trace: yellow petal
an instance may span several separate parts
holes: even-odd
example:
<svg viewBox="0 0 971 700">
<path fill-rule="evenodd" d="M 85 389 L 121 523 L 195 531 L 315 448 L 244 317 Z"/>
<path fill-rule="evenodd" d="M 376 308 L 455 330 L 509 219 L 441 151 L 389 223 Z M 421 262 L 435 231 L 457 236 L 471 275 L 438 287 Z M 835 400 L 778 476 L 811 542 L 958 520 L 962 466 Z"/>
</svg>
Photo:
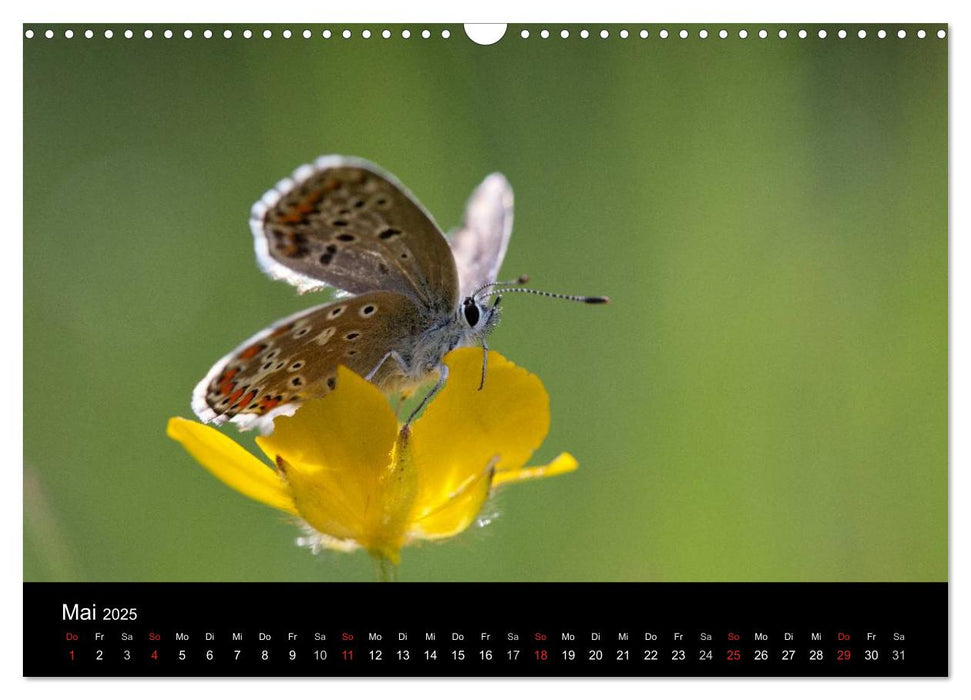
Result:
<svg viewBox="0 0 971 700">
<path fill-rule="evenodd" d="M 187 451 L 210 472 L 230 487 L 250 498 L 293 514 L 297 514 L 297 509 L 286 485 L 274 471 L 224 434 L 209 426 L 181 418 L 175 417 L 168 420 L 167 435 L 182 444 Z"/>
<path fill-rule="evenodd" d="M 322 488 L 335 488 L 358 517 L 363 519 L 381 477 L 389 468 L 391 451 L 397 435 L 397 421 L 384 395 L 375 386 L 343 367 L 339 367 L 336 389 L 325 398 L 307 401 L 293 416 L 276 418 L 272 435 L 255 439 L 261 449 L 274 460 L 280 455 L 295 471 L 306 473 L 307 479 L 298 487 L 292 474 L 287 476 L 294 490 L 315 488 L 315 481 Z M 296 494 L 298 503 L 303 500 Z"/>
<path fill-rule="evenodd" d="M 412 539 L 426 539 L 431 540 L 451 537 L 463 531 L 475 520 L 489 494 L 494 470 L 490 467 L 471 477 L 454 493 L 415 522 L 409 534 Z"/>
<path fill-rule="evenodd" d="M 369 549 L 377 549 L 394 561 L 396 555 L 390 557 L 388 553 L 400 549 L 409 521 L 419 481 L 418 469 L 413 460 L 410 448 L 411 433 L 409 427 L 403 427 L 399 432 L 392 456 L 392 463 L 380 479 L 380 487 L 376 494 L 376 503 L 369 510 L 366 526 Z"/>
<path fill-rule="evenodd" d="M 573 471 L 579 466 L 576 459 L 568 453 L 562 453 L 547 465 L 539 466 L 525 467 L 518 469 L 497 472 L 493 479 L 493 485 L 498 486 L 507 483 L 531 479 L 555 476 Z"/>
<path fill-rule="evenodd" d="M 549 426 L 548 396 L 540 380 L 534 375 L 510 362 L 496 352 L 489 352 L 488 373 L 483 391 L 479 391 L 482 366 L 482 352 L 475 348 L 463 348 L 449 353 L 444 360 L 451 372 L 445 386 L 414 424 L 412 446 L 420 480 L 415 513 L 418 518 L 448 500 L 468 479 L 492 464 L 498 472 L 521 467 L 546 436 Z"/>
<path fill-rule="evenodd" d="M 295 470 L 285 462 L 281 463 L 292 489 L 297 506 L 305 520 L 319 532 L 342 541 L 351 540 L 375 554 L 396 563 L 407 526 L 417 478 L 407 445 L 411 434 L 406 429 L 399 433 L 389 464 L 385 465 L 371 492 L 364 508 L 356 508 L 348 500 L 335 470 L 307 465 Z"/>
<path fill-rule="evenodd" d="M 295 506 L 301 517 L 316 530 L 338 540 L 360 540 L 362 529 L 362 522 L 360 509 L 349 503 L 337 482 L 328 478 L 326 474 L 321 474 L 325 470 L 297 469 L 281 458 L 279 464 L 291 489 Z"/>
</svg>

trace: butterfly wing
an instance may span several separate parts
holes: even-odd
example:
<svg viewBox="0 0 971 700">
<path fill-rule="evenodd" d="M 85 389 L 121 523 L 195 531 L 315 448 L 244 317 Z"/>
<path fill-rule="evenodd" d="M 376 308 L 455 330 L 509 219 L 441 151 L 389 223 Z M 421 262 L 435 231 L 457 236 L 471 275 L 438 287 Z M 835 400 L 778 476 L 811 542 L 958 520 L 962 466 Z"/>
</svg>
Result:
<svg viewBox="0 0 971 700">
<path fill-rule="evenodd" d="M 354 295 L 376 290 L 389 290 L 413 297 L 427 309 L 451 314 L 457 306 L 457 273 L 448 243 L 433 219 L 396 179 L 365 160 L 339 156 L 326 156 L 300 168 L 263 196 L 252 208 L 251 224 L 259 266 L 274 279 L 283 279 L 306 291 L 331 286 Z"/>
<path fill-rule="evenodd" d="M 284 319 L 246 340 L 218 362 L 194 389 L 192 407 L 200 420 L 219 425 L 231 419 L 242 430 L 267 425 L 275 416 L 292 414 L 305 399 L 325 396 L 336 386 L 337 365 L 343 365 L 364 377 L 375 370 L 395 344 L 419 332 L 428 322 L 412 298 L 393 292 L 382 291 L 367 293 L 315 307 Z M 388 357 L 374 380 L 379 386 L 392 380 L 398 364 Z"/>
<path fill-rule="evenodd" d="M 495 281 L 505 255 L 511 234 L 513 219 L 513 192 L 506 178 L 498 173 L 492 173 L 479 185 L 468 200 L 465 211 L 463 225 L 449 235 L 448 242 L 454 256 L 459 280 L 460 298 L 467 297 L 484 284 Z"/>
</svg>

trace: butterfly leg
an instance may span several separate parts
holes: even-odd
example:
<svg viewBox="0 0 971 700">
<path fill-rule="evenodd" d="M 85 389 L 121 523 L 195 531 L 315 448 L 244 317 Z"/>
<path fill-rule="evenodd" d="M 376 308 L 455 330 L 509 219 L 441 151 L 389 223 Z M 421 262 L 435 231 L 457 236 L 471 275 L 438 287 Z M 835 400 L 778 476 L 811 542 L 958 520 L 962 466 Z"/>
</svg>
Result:
<svg viewBox="0 0 971 700">
<path fill-rule="evenodd" d="M 438 365 L 439 378 L 434 386 L 424 397 L 418 406 L 412 412 L 409 416 L 405 424 L 406 427 L 413 421 L 422 410 L 426 404 L 444 385 L 449 374 L 449 368 L 443 363 Z"/>
<path fill-rule="evenodd" d="M 372 381 L 375 376 L 389 358 L 393 359 L 397 362 L 399 367 L 403 372 L 407 370 L 407 366 L 400 354 L 397 351 L 393 350 L 386 353 L 377 364 L 364 378 L 368 381 Z"/>
<path fill-rule="evenodd" d="M 483 356 L 482 371 L 480 385 L 478 388 L 479 391 L 483 390 L 486 377 L 488 354 L 488 348 L 485 336 L 483 336 L 482 341 Z M 497 295 L 489 311 L 489 323 L 493 323 L 493 319 L 498 311 L 498 307 L 502 299 L 502 295 Z"/>
<path fill-rule="evenodd" d="M 483 351 L 482 369 L 481 376 L 480 385 L 478 388 L 479 391 L 483 390 L 486 377 L 487 364 L 488 354 L 488 347 L 486 341 L 483 339 L 482 347 Z"/>
</svg>

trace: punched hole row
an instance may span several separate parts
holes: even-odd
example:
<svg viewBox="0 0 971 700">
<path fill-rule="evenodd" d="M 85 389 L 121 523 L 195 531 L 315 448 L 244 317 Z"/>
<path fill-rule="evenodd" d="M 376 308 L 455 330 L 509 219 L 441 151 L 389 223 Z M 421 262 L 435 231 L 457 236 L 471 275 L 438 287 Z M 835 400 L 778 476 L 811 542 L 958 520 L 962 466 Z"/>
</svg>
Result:
<svg viewBox="0 0 971 700">
<path fill-rule="evenodd" d="M 701 29 L 693 33 L 685 28 L 673 33 L 661 28 L 656 34 L 657 38 L 664 39 L 674 36 L 684 39 L 696 37 L 704 40 L 714 35 L 721 39 L 728 39 L 733 34 L 724 28 L 713 34 L 706 29 Z M 635 34 L 642 39 L 649 39 L 652 35 L 649 30 L 643 29 L 633 32 L 627 29 L 621 29 L 615 33 L 620 39 L 627 39 Z M 587 39 L 597 34 L 601 39 L 609 39 L 613 34 L 606 28 L 592 34 L 588 29 L 582 29 L 576 34 L 581 39 Z M 760 29 L 752 35 L 766 40 L 772 34 L 766 29 Z M 844 29 L 839 29 L 832 34 L 840 39 L 848 38 L 852 34 Z M 879 29 L 873 34 L 880 39 L 884 39 L 893 34 L 885 29 Z M 555 35 L 547 29 L 543 29 L 536 33 L 540 39 L 547 39 Z M 787 29 L 780 29 L 773 34 L 780 39 L 789 38 L 790 34 Z M 807 29 L 800 29 L 793 35 L 804 40 L 811 35 Z M 831 35 L 826 29 L 819 29 L 814 35 L 820 39 L 826 39 Z M 741 39 L 747 39 L 751 35 L 747 29 L 739 29 L 735 35 Z M 569 39 L 572 35 L 570 30 L 562 29 L 557 35 L 562 39 Z M 919 39 L 924 39 L 929 35 L 925 29 L 919 29 L 913 34 Z M 860 29 L 855 34 L 860 40 L 869 37 L 867 30 Z M 532 35 L 529 29 L 522 29 L 519 36 L 523 39 L 529 39 Z M 907 30 L 899 29 L 896 33 L 897 38 L 904 39 L 908 36 Z M 944 39 L 948 33 L 942 29 L 935 34 L 940 39 Z"/>
<path fill-rule="evenodd" d="M 385 40 L 396 36 L 406 40 L 416 36 L 426 39 L 433 37 L 433 31 L 424 29 L 414 35 L 411 30 L 405 29 L 393 31 L 389 29 L 377 30 L 364 29 L 355 31 L 348 29 L 334 31 L 325 29 L 316 34 L 311 29 L 297 30 L 285 29 L 278 32 L 279 36 L 285 39 L 300 37 L 307 40 L 319 35 L 323 39 L 339 38 L 348 39 L 356 38 L 367 39 L 379 36 Z M 233 39 L 236 35 L 248 40 L 259 35 L 264 39 L 271 39 L 278 34 L 269 28 L 255 34 L 250 28 L 237 32 L 227 28 L 221 32 L 206 29 L 196 32 L 191 29 L 181 31 L 182 38 L 189 39 L 199 36 L 205 40 L 220 36 L 225 39 Z M 664 39 L 675 36 L 684 39 L 695 37 L 705 39 L 716 36 L 721 39 L 728 39 L 733 33 L 723 28 L 713 33 L 704 28 L 691 33 L 686 28 L 672 33 L 665 28 L 656 33 L 657 38 Z M 751 36 L 766 39 L 773 35 L 780 39 L 790 38 L 790 32 L 784 28 L 770 33 L 768 29 L 759 29 L 752 34 L 746 29 L 739 29 L 734 35 L 744 40 Z M 644 40 L 653 36 L 648 29 L 635 30 L 619 29 L 615 34 L 623 40 L 635 35 Z M 614 35 L 609 29 L 592 32 L 585 28 L 575 33 L 581 40 L 595 36 L 606 39 Z M 895 35 L 899 40 L 909 37 L 908 30 L 900 29 L 895 32 L 880 29 L 872 34 L 880 40 Z M 68 40 L 80 35 L 87 39 L 93 39 L 96 35 L 95 30 L 87 29 L 77 35 L 73 29 L 65 29 L 59 35 Z M 58 34 L 52 28 L 36 33 L 32 28 L 24 31 L 25 38 L 30 39 L 40 36 L 53 40 Z M 132 39 L 139 35 L 132 29 L 119 30 L 119 35 L 126 39 Z M 545 39 L 558 35 L 544 28 L 535 33 L 539 38 Z M 838 29 L 832 35 L 839 39 L 845 39 L 853 35 L 845 29 Z M 826 29 L 819 29 L 811 35 L 819 39 L 825 39 L 831 36 Z M 152 39 L 158 36 L 151 28 L 140 32 L 140 38 Z M 163 38 L 172 39 L 177 35 L 172 29 L 164 29 L 158 35 Z M 801 39 L 809 38 L 811 33 L 805 29 L 800 29 L 792 35 Z M 105 29 L 99 34 L 106 39 L 113 39 L 116 35 L 113 29 Z M 568 39 L 574 35 L 569 29 L 563 29 L 558 32 L 560 39 Z M 443 39 L 449 39 L 451 35 L 450 29 L 443 29 L 436 33 Z M 856 38 L 865 39 L 870 35 L 864 28 L 855 32 Z M 927 30 L 920 29 L 912 34 L 919 39 L 927 38 Z M 529 29 L 522 29 L 519 36 L 523 39 L 529 39 L 533 35 Z M 937 38 L 944 39 L 947 35 L 946 29 L 936 31 Z"/>
<path fill-rule="evenodd" d="M 247 39 L 260 36 L 265 39 L 271 39 L 278 35 L 285 39 L 300 37 L 311 40 L 316 34 L 311 29 L 297 30 L 286 29 L 276 31 L 268 29 L 256 33 L 249 29 L 236 32 L 228 28 L 220 32 L 209 29 L 199 30 L 186 29 L 180 33 L 183 38 L 190 39 L 197 37 L 208 39 L 220 36 L 225 39 L 231 39 L 237 36 Z M 384 39 L 389 39 L 396 35 L 403 39 L 410 39 L 414 35 L 408 28 L 395 33 L 388 29 L 373 32 L 369 29 L 354 31 L 347 29 L 336 31 L 325 29 L 316 35 L 324 39 L 338 38 L 349 39 L 356 37 L 367 39 L 378 36 Z M 71 29 L 67 29 L 59 34 L 51 29 L 36 33 L 32 28 L 24 31 L 25 38 L 30 39 L 41 36 L 47 39 L 53 39 L 58 36 L 69 39 L 79 36 L 92 40 L 97 35 L 94 30 L 89 29 L 77 34 Z M 132 39 L 138 36 L 145 39 L 152 39 L 159 36 L 165 39 L 172 39 L 177 35 L 172 29 L 165 29 L 158 34 L 150 28 L 138 33 L 131 29 L 119 30 L 117 35 L 126 39 Z M 116 30 L 106 29 L 99 35 L 106 39 L 116 38 Z M 415 35 L 425 39 L 431 38 L 433 34 L 429 29 L 423 29 Z M 436 34 L 443 39 L 449 39 L 452 35 L 450 29 L 443 29 Z"/>
</svg>

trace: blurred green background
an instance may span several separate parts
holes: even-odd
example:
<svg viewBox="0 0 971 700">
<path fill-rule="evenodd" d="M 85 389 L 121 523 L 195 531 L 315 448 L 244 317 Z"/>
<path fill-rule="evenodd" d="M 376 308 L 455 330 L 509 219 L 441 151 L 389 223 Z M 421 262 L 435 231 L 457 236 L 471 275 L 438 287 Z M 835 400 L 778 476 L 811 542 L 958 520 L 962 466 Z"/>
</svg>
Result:
<svg viewBox="0 0 971 700">
<path fill-rule="evenodd" d="M 466 197 L 487 172 L 503 171 L 517 193 L 515 231 L 503 271 L 507 277 L 529 272 L 537 288 L 613 297 L 606 308 L 511 296 L 491 346 L 540 376 L 552 397 L 552 429 L 536 461 L 570 450 L 581 462 L 575 474 L 502 490 L 488 507 L 499 519 L 443 544 L 405 549 L 400 574 L 404 580 L 587 580 L 702 581 L 945 580 L 947 576 L 947 43 L 927 24 L 928 38 L 887 36 L 827 36 L 779 38 L 771 25 L 769 38 L 715 36 L 721 25 L 706 25 L 710 38 L 660 38 L 654 25 L 647 40 L 590 24 L 591 36 L 539 37 L 539 27 L 512 26 L 496 46 L 476 47 L 456 25 L 407 39 L 361 35 L 323 39 L 318 25 L 311 40 L 250 24 L 255 38 L 226 40 L 214 24 L 215 37 L 176 34 L 133 38 L 80 36 L 88 26 L 57 27 L 55 38 L 24 41 L 24 580 L 371 580 L 371 563 L 364 553 L 314 555 L 293 545 L 299 531 L 279 513 L 246 499 L 215 480 L 163 433 L 170 415 L 190 416 L 190 391 L 218 357 L 273 320 L 319 302 L 257 271 L 247 221 L 250 204 L 279 179 L 322 153 L 368 157 L 400 178 L 447 229 L 458 223 Z"/>
</svg>

